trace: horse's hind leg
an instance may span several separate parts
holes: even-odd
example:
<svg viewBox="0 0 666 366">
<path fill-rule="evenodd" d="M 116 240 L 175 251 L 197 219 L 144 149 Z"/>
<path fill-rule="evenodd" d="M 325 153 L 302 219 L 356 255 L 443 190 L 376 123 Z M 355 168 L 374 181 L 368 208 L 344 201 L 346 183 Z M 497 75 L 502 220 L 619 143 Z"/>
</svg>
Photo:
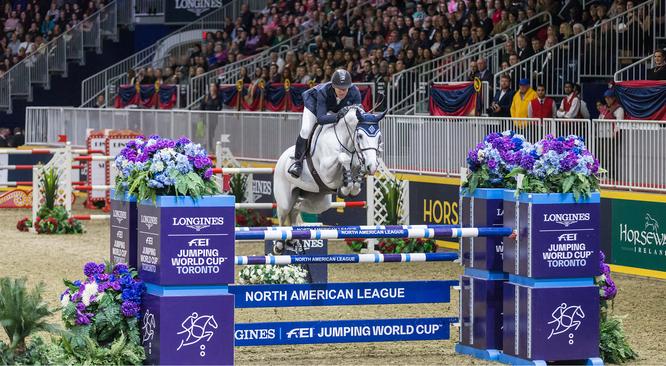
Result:
<svg viewBox="0 0 666 366">
<path fill-rule="evenodd" d="M 278 201 L 277 209 L 278 221 L 279 226 L 291 226 L 295 224 L 297 219 L 299 215 L 299 210 L 295 207 L 298 199 L 298 191 L 291 191 L 290 195 L 286 205 L 283 205 Z M 279 241 L 274 241 L 273 252 L 275 254 L 282 254 L 285 248 L 285 242 Z"/>
</svg>

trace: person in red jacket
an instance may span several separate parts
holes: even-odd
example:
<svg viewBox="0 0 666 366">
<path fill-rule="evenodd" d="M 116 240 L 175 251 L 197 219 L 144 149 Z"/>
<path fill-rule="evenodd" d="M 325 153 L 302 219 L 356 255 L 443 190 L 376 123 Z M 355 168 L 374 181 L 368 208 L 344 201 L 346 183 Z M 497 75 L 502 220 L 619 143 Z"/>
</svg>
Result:
<svg viewBox="0 0 666 366">
<path fill-rule="evenodd" d="M 528 106 L 528 118 L 537 118 L 541 119 L 548 118 L 555 118 L 557 110 L 556 104 L 553 99 L 546 96 L 546 89 L 544 84 L 539 84 L 536 89 L 537 97 L 536 99 L 532 100 Z"/>
</svg>

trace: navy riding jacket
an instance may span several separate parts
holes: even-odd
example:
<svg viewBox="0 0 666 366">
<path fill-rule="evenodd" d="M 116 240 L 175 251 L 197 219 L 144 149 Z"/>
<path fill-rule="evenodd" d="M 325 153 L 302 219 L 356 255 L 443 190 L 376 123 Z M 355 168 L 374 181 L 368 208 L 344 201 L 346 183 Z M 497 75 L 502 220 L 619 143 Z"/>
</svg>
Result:
<svg viewBox="0 0 666 366">
<path fill-rule="evenodd" d="M 320 84 L 303 92 L 304 107 L 313 113 L 317 118 L 318 124 L 329 124 L 337 122 L 337 112 L 344 107 L 357 104 L 361 104 L 361 95 L 359 90 L 356 86 L 352 86 L 349 90 L 348 94 L 338 104 L 335 93 L 330 81 L 324 84 Z M 332 112 L 335 114 L 326 114 Z"/>
</svg>

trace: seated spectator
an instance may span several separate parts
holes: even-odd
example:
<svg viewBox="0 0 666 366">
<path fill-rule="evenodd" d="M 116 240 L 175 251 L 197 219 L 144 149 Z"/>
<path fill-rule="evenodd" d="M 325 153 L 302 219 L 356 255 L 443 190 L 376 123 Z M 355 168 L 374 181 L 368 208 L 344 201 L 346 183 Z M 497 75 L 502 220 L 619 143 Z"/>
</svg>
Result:
<svg viewBox="0 0 666 366">
<path fill-rule="evenodd" d="M 511 88 L 511 80 L 509 76 L 505 74 L 501 76 L 500 81 L 500 89 L 496 92 L 490 107 L 489 111 L 489 115 L 495 117 L 511 117 L 510 112 L 513 99 L 514 95 L 514 91 Z"/>
<path fill-rule="evenodd" d="M 537 98 L 536 92 L 530 87 L 530 83 L 528 79 L 520 79 L 519 84 L 519 90 L 514 95 L 511 106 L 511 117 L 516 118 L 528 118 L 528 107 L 531 101 Z"/>
<path fill-rule="evenodd" d="M 573 82 L 567 81 L 564 85 L 564 91 L 566 95 L 563 99 L 557 113 L 557 118 L 564 118 L 573 119 L 581 117 L 580 112 L 580 99 L 574 88 Z"/>
<path fill-rule="evenodd" d="M 477 72 L 475 76 L 475 77 L 480 79 L 482 82 L 485 81 L 492 83 L 493 79 L 493 75 L 491 71 L 489 69 L 488 71 L 487 63 L 486 59 L 482 58 L 479 58 L 476 63 L 478 71 Z"/>
<path fill-rule="evenodd" d="M 95 107 L 98 108 L 106 108 L 106 103 L 105 96 L 104 94 L 100 94 L 97 98 Z"/>
<path fill-rule="evenodd" d="M 666 52 L 662 50 L 657 50 L 654 54 L 654 67 L 647 71 L 647 80 L 666 80 L 666 62 L 665 55 L 666 57 Z"/>
<path fill-rule="evenodd" d="M 247 84 L 251 83 L 252 80 L 250 78 L 248 74 L 247 68 L 243 66 L 243 67 L 240 68 L 239 73 L 238 80 L 243 80 L 241 81 L 245 84 Z"/>
<path fill-rule="evenodd" d="M 536 91 L 537 97 L 536 99 L 532 100 L 528 106 L 528 118 L 537 118 L 541 119 L 548 118 L 554 118 L 557 112 L 556 104 L 553 99 L 546 96 L 546 89 L 544 84 L 539 84 Z"/>
<path fill-rule="evenodd" d="M 23 130 L 19 127 L 15 127 L 13 131 L 13 134 L 10 139 L 8 143 L 9 147 L 19 147 L 24 145 L 25 143 L 25 135 L 23 134 Z"/>
<path fill-rule="evenodd" d="M 222 103 L 221 99 L 218 94 L 218 88 L 216 83 L 211 83 L 209 86 L 209 93 L 205 96 L 200 105 L 200 110 L 211 111 L 218 111 L 222 109 Z"/>
<path fill-rule="evenodd" d="M 7 128 L 0 128 L 0 148 L 9 147 L 10 134 L 10 130 Z"/>
</svg>

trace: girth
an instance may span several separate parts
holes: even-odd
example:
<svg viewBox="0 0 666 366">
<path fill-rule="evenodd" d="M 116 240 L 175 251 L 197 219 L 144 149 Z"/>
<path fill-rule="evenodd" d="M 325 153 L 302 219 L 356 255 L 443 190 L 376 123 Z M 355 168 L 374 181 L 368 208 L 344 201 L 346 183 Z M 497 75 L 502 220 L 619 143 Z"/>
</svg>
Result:
<svg viewBox="0 0 666 366">
<path fill-rule="evenodd" d="M 313 128 L 307 141 L 305 155 L 305 159 L 310 171 L 313 178 L 319 188 L 321 193 L 327 192 L 336 192 L 336 190 L 329 187 L 324 183 L 316 169 L 314 164 L 312 160 L 311 147 L 313 139 L 315 132 L 318 128 L 324 128 L 320 125 L 316 124 L 314 128 Z"/>
</svg>

